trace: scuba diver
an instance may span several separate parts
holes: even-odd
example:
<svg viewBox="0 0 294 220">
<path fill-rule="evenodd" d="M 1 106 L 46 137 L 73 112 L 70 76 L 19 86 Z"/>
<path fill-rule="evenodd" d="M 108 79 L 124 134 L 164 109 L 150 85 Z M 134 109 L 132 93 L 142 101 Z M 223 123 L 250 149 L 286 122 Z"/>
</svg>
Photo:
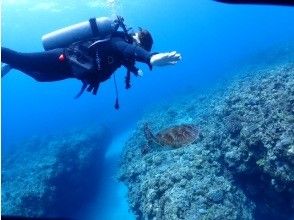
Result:
<svg viewBox="0 0 294 220">
<path fill-rule="evenodd" d="M 42 37 L 42 41 L 45 51 L 36 53 L 21 53 L 1 46 L 2 62 L 6 64 L 2 68 L 2 77 L 6 75 L 11 69 L 17 69 L 38 81 L 43 82 L 49 82 L 73 78 L 81 80 L 82 84 L 82 88 L 74 98 L 80 97 L 85 90 L 96 95 L 100 84 L 110 78 L 111 76 L 119 67 L 124 66 L 127 70 L 125 81 L 126 89 L 130 88 L 130 78 L 132 73 L 136 76 L 142 76 L 143 72 L 135 66 L 136 61 L 146 63 L 151 70 L 153 66 L 162 66 L 175 64 L 181 59 L 181 55 L 175 51 L 164 53 L 151 53 L 153 42 L 150 32 L 141 28 L 136 32 L 130 33 L 125 25 L 123 17 L 117 16 L 117 19 L 113 20 L 106 17 L 92 18 L 87 21 L 54 31 Z M 117 89 L 116 83 L 116 98 L 115 109 L 119 108 Z"/>
</svg>

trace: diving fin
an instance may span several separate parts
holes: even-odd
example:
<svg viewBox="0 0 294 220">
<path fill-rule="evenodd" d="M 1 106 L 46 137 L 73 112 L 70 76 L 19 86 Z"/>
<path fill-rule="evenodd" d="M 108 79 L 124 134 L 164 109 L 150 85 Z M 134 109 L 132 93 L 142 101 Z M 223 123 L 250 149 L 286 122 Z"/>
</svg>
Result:
<svg viewBox="0 0 294 220">
<path fill-rule="evenodd" d="M 10 65 L 6 64 L 4 65 L 2 65 L 1 68 L 1 78 L 5 76 L 11 69 L 13 69 Z"/>
</svg>

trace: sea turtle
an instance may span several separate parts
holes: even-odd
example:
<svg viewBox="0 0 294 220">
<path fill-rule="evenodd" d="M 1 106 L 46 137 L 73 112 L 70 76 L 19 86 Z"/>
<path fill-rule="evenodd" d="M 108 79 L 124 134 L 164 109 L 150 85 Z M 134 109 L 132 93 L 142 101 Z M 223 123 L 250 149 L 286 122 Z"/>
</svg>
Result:
<svg viewBox="0 0 294 220">
<path fill-rule="evenodd" d="M 168 146 L 174 148 L 176 148 L 188 145 L 192 143 L 199 138 L 199 130 L 197 126 L 193 124 L 185 124 L 175 125 L 164 129 L 154 135 L 151 130 L 147 123 L 145 124 L 144 125 L 144 132 L 149 146 L 152 142 L 162 146 Z"/>
</svg>

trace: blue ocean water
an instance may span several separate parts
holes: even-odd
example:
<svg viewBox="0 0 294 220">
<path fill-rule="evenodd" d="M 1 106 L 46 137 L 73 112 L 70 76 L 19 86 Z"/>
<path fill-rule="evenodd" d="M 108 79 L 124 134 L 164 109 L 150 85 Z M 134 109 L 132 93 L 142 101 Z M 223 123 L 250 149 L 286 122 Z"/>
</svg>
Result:
<svg viewBox="0 0 294 220">
<path fill-rule="evenodd" d="M 18 71 L 14 70 L 2 80 L 2 150 L 7 151 L 11 149 L 5 149 L 9 144 L 32 136 L 62 132 L 68 129 L 83 126 L 103 124 L 109 126 L 117 139 L 112 142 L 112 151 L 108 152 L 109 157 L 118 155 L 129 131 L 144 112 L 158 103 L 171 99 L 179 94 L 194 90 L 207 90 L 225 79 L 231 79 L 227 73 L 237 61 L 270 47 L 294 40 L 294 8 L 274 6 L 226 5 L 209 0 L 185 1 L 172 0 L 168 1 L 150 0 L 87 0 L 83 1 L 71 0 L 58 1 L 16 0 L 2 0 L 2 45 L 21 52 L 33 52 L 42 51 L 41 36 L 53 30 L 86 20 L 91 17 L 122 15 L 129 27 L 143 27 L 151 31 L 155 42 L 153 51 L 163 52 L 176 50 L 182 54 L 183 59 L 179 64 L 162 68 L 156 67 L 150 72 L 147 66 L 139 64 L 145 75 L 141 78 L 132 77 L 132 88 L 126 92 L 124 88 L 124 82 L 125 70 L 121 69 L 116 74 L 119 90 L 121 108 L 118 112 L 113 108 L 115 97 L 115 91 L 112 78 L 101 85 L 97 97 L 87 93 L 77 100 L 73 98 L 80 88 L 81 84 L 76 80 L 68 80 L 51 83 L 39 83 Z M 132 219 L 125 200 L 119 200 L 125 197 L 125 189 L 113 181 L 115 170 L 110 169 L 112 173 L 106 181 L 106 198 L 113 202 L 97 202 L 89 212 L 97 216 L 101 215 L 106 219 Z M 113 214 L 112 203 L 117 205 L 119 213 Z"/>
</svg>

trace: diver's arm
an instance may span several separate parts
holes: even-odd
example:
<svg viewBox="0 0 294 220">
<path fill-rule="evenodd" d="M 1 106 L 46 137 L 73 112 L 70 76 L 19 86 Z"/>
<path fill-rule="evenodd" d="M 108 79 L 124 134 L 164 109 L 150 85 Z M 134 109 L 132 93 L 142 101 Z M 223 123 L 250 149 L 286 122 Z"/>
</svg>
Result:
<svg viewBox="0 0 294 220">
<path fill-rule="evenodd" d="M 122 53 L 123 57 L 128 58 L 134 59 L 137 61 L 145 63 L 149 65 L 150 69 L 154 66 L 161 66 L 172 65 L 176 64 L 180 59 L 181 61 L 181 55 L 175 51 L 171 52 L 163 53 L 152 53 L 145 50 L 139 46 L 134 44 L 130 44 L 123 41 L 118 41 L 120 42 L 116 42 L 116 48 Z"/>
<path fill-rule="evenodd" d="M 176 64 L 180 59 L 181 61 L 181 54 L 180 54 L 175 51 L 163 53 L 151 53 L 138 46 L 131 45 L 135 47 L 134 49 L 134 53 L 133 55 L 136 61 L 143 62 L 148 64 L 150 68 L 153 66 L 161 66 L 172 65 Z"/>
<path fill-rule="evenodd" d="M 135 44 L 131 44 L 121 40 L 116 42 L 115 43 L 116 48 L 122 56 L 123 57 L 127 59 L 133 59 L 137 61 L 145 63 L 149 65 L 150 65 L 150 61 L 151 57 L 153 54 L 145 50 L 139 46 Z"/>
<path fill-rule="evenodd" d="M 151 56 L 150 60 L 150 64 L 153 66 L 161 66 L 172 65 L 176 64 L 180 59 L 181 61 L 181 54 L 180 54 L 175 51 L 172 52 L 162 53 L 155 54 Z"/>
</svg>

